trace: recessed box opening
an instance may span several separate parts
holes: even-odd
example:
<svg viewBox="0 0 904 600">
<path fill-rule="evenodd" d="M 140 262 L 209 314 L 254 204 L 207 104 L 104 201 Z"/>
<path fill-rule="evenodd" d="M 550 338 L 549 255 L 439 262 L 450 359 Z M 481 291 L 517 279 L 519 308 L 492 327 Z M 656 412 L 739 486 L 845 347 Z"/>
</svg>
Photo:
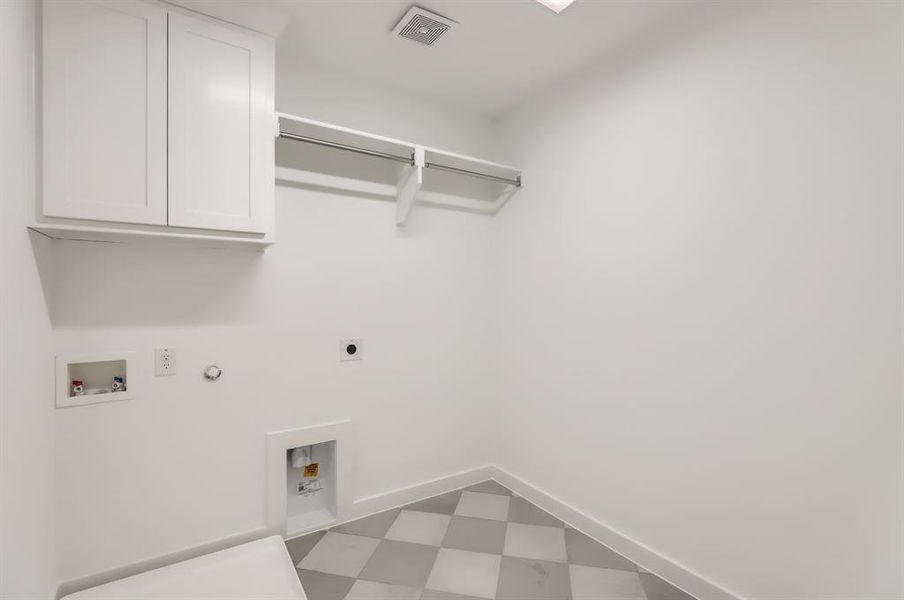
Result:
<svg viewBox="0 0 904 600">
<path fill-rule="evenodd" d="M 74 392 L 71 385 L 73 381 L 83 381 L 84 394 L 88 395 L 100 393 L 113 393 L 113 387 L 114 377 L 120 377 L 127 385 L 127 372 L 126 359 L 105 361 L 77 363 L 69 363 L 68 368 L 69 397 L 79 395 Z"/>
<path fill-rule="evenodd" d="M 288 536 L 309 529 L 313 526 L 335 520 L 337 511 L 336 490 L 336 441 L 332 440 L 305 446 L 287 449 L 285 454 L 286 460 L 286 529 Z"/>
<path fill-rule="evenodd" d="M 65 408 L 125 400 L 130 400 L 136 397 L 136 391 L 140 386 L 136 377 L 134 351 L 108 352 L 85 354 L 56 355 L 55 375 L 55 403 L 57 408 Z M 72 382 L 79 382 L 77 389 Z"/>
</svg>

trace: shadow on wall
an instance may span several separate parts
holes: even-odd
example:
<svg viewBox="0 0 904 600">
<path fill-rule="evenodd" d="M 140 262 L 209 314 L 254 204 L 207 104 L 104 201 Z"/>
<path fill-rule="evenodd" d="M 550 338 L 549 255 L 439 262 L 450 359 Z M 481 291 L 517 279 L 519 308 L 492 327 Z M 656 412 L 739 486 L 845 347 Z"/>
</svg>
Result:
<svg viewBox="0 0 904 600">
<path fill-rule="evenodd" d="M 159 325 L 238 323 L 253 319 L 254 300 L 263 253 L 187 246 L 136 245 L 58 240 L 54 242 L 32 233 L 32 248 L 41 278 L 45 300 L 53 328 L 68 328 Z"/>
<path fill-rule="evenodd" d="M 54 275 L 55 271 L 54 258 L 54 241 L 44 235 L 29 229 L 28 232 L 32 249 L 33 256 L 39 277 L 42 289 L 42 294 L 46 311 L 49 316 L 52 312 Z"/>
</svg>

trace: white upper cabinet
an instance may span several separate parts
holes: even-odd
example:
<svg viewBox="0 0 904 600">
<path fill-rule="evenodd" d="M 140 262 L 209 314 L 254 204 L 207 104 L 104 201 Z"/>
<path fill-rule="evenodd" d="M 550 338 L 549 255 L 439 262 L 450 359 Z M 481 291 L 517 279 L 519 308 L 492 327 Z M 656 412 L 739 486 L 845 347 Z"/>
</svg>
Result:
<svg viewBox="0 0 904 600">
<path fill-rule="evenodd" d="M 100 1 L 78 0 L 48 0 L 43 6 L 43 178 L 43 213 L 47 216 L 162 225 L 167 223 L 167 148 L 166 131 L 167 109 L 167 12 L 161 7 L 132 0 Z"/>
<path fill-rule="evenodd" d="M 268 231 L 273 218 L 274 190 L 274 48 L 272 40 L 252 33 L 182 14 L 169 13 L 169 224 L 175 226 L 261 233 Z"/>
<path fill-rule="evenodd" d="M 274 43 L 271 38 L 151 0 L 43 0 L 43 192 L 35 228 L 50 235 L 86 239 L 142 233 L 145 237 L 216 238 L 272 244 L 275 200 L 274 163 Z"/>
</svg>

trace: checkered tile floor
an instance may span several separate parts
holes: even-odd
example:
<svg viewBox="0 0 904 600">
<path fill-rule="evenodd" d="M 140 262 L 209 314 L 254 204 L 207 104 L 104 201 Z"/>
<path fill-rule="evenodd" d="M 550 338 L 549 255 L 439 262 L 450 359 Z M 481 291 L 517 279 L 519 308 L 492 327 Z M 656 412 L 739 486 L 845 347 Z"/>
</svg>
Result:
<svg viewBox="0 0 904 600">
<path fill-rule="evenodd" d="M 468 487 L 285 542 L 309 600 L 466 600 L 470 598 L 514 600 L 694 600 L 686 594 L 565 524 L 492 480 Z"/>
</svg>

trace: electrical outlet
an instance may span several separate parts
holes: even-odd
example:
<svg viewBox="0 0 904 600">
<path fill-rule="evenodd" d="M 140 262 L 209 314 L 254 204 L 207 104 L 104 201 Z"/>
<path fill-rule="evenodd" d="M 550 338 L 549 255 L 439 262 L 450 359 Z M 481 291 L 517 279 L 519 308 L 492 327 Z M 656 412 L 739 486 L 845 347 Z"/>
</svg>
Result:
<svg viewBox="0 0 904 600">
<path fill-rule="evenodd" d="M 168 376 L 175 375 L 176 373 L 175 350 L 172 348 L 157 348 L 155 351 L 155 372 L 156 376 Z"/>
</svg>

